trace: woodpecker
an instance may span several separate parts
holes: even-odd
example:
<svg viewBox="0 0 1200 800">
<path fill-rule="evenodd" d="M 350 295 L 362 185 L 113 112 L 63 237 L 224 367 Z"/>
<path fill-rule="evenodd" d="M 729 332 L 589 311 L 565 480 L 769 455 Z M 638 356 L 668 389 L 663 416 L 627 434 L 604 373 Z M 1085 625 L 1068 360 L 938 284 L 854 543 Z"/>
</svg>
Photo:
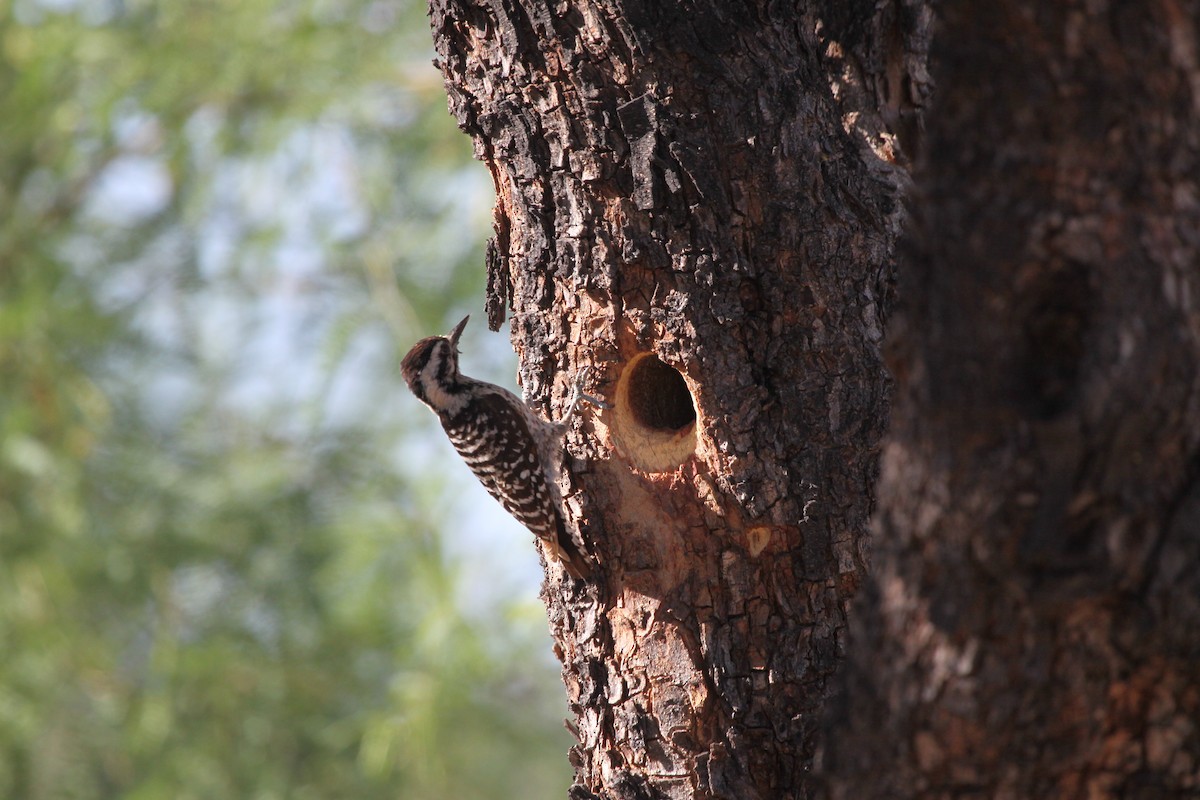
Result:
<svg viewBox="0 0 1200 800">
<path fill-rule="evenodd" d="M 580 545 L 569 535 L 559 508 L 561 501 L 558 479 L 563 466 L 564 439 L 570 421 L 582 399 L 605 409 L 607 405 L 580 390 L 587 371 L 581 372 L 574 385 L 571 403 L 560 421 L 552 424 L 541 419 L 516 395 L 502 387 L 465 376 L 459 371 L 457 343 L 468 321 L 468 315 L 448 335 L 428 337 L 417 342 L 402 360 L 402 374 L 412 393 L 436 414 L 453 446 L 483 485 L 514 517 L 545 543 L 548 553 L 562 563 L 569 574 L 578 579 L 586 579 L 592 571 Z"/>
</svg>

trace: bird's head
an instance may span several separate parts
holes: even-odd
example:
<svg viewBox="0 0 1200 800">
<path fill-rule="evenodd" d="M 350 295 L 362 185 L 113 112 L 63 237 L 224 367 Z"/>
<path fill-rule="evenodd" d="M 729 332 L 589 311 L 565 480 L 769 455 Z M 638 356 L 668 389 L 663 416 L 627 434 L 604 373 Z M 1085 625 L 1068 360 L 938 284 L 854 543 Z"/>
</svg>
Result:
<svg viewBox="0 0 1200 800">
<path fill-rule="evenodd" d="M 457 343 L 469 319 L 467 315 L 447 335 L 427 337 L 417 342 L 402 360 L 401 372 L 411 391 L 423 402 L 435 409 L 441 405 L 439 399 L 452 392 L 458 382 L 459 376 Z"/>
</svg>

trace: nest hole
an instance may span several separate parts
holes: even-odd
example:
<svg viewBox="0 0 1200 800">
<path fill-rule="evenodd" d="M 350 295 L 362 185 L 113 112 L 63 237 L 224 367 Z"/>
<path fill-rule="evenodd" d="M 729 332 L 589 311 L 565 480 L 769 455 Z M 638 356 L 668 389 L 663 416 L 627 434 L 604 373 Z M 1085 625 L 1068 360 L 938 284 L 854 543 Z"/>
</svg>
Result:
<svg viewBox="0 0 1200 800">
<path fill-rule="evenodd" d="M 638 359 L 630 368 L 628 388 L 628 400 L 630 413 L 636 422 L 648 429 L 661 432 L 678 432 L 696 421 L 696 411 L 685 380 L 680 372 L 661 361 L 657 356 L 648 355 Z"/>
<path fill-rule="evenodd" d="M 614 418 L 614 431 L 619 441 L 619 448 L 629 460 L 642 469 L 655 472 L 671 470 L 683 463 L 695 450 L 697 412 L 688 384 L 681 373 L 652 354 L 646 353 L 637 356 L 629 362 L 618 383 L 616 411 Z"/>
</svg>

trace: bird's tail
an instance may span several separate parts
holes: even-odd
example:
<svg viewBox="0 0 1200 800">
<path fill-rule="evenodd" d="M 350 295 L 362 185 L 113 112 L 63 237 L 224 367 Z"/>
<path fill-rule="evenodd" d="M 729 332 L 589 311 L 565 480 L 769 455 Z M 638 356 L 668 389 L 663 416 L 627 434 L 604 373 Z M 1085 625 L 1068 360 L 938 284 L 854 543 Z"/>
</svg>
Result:
<svg viewBox="0 0 1200 800">
<path fill-rule="evenodd" d="M 559 515 L 556 541 L 547 541 L 548 549 L 552 555 L 562 563 L 568 574 L 577 579 L 584 580 L 588 579 L 592 573 L 592 567 L 579 544 L 574 540 L 561 517 Z"/>
</svg>

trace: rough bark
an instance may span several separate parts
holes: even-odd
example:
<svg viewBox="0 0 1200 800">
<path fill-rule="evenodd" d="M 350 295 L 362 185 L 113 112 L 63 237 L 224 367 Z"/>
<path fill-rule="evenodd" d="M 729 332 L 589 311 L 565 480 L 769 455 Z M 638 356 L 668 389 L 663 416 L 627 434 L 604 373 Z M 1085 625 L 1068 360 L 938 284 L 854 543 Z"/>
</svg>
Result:
<svg viewBox="0 0 1200 800">
<path fill-rule="evenodd" d="M 509 307 L 524 392 L 540 409 L 561 408 L 573 373 L 591 364 L 593 386 L 615 405 L 573 431 L 566 509 L 599 563 L 597 580 L 574 584 L 552 563 L 543 594 L 575 721 L 576 798 L 790 798 L 810 795 L 809 775 L 826 688 L 844 649 L 847 604 L 864 575 L 864 553 L 888 393 L 880 348 L 900 209 L 892 127 L 911 136 L 923 17 L 892 6 L 830 4 L 832 10 L 767 2 L 623 0 L 432 0 L 434 36 L 454 113 L 494 177 L 497 194 L 495 236 L 488 250 L 489 322 L 498 329 Z"/>
<path fill-rule="evenodd" d="M 561 407 L 572 374 L 585 364 L 614 405 L 572 433 L 567 509 L 600 564 L 598 581 L 583 587 L 551 565 L 544 594 L 578 732 L 576 798 L 1189 797 L 1200 795 L 1200 58 L 1199 3 L 946 3 L 926 78 L 927 4 L 819 3 L 634 2 L 433 0 L 434 33 L 454 112 L 497 181 L 496 236 L 489 249 L 489 318 L 496 329 L 510 307 L 525 391 L 543 408 Z M 921 138 L 925 147 L 912 194 L 914 225 L 900 261 L 901 312 L 892 323 L 889 363 L 900 391 L 882 462 L 874 562 L 867 581 L 866 531 L 888 390 L 879 355 L 901 197 L 898 176 Z M 847 639 L 847 605 L 863 580 L 840 701 L 822 707 Z M 815 759 L 823 710 L 828 735 Z M 932 84 L 937 104 L 920 116 Z"/>
<path fill-rule="evenodd" d="M 927 151 L 916 177 L 914 233 L 899 274 L 902 300 L 888 352 L 899 385 L 884 460 L 873 576 L 857 610 L 848 684 L 825 764 L 838 775 L 833 796 L 845 798 L 1171 798 L 1200 796 L 1200 304 L 1200 4 L 1181 0 L 1145 3 L 947 3 L 931 56 L 936 98 L 926 118 Z"/>
</svg>

